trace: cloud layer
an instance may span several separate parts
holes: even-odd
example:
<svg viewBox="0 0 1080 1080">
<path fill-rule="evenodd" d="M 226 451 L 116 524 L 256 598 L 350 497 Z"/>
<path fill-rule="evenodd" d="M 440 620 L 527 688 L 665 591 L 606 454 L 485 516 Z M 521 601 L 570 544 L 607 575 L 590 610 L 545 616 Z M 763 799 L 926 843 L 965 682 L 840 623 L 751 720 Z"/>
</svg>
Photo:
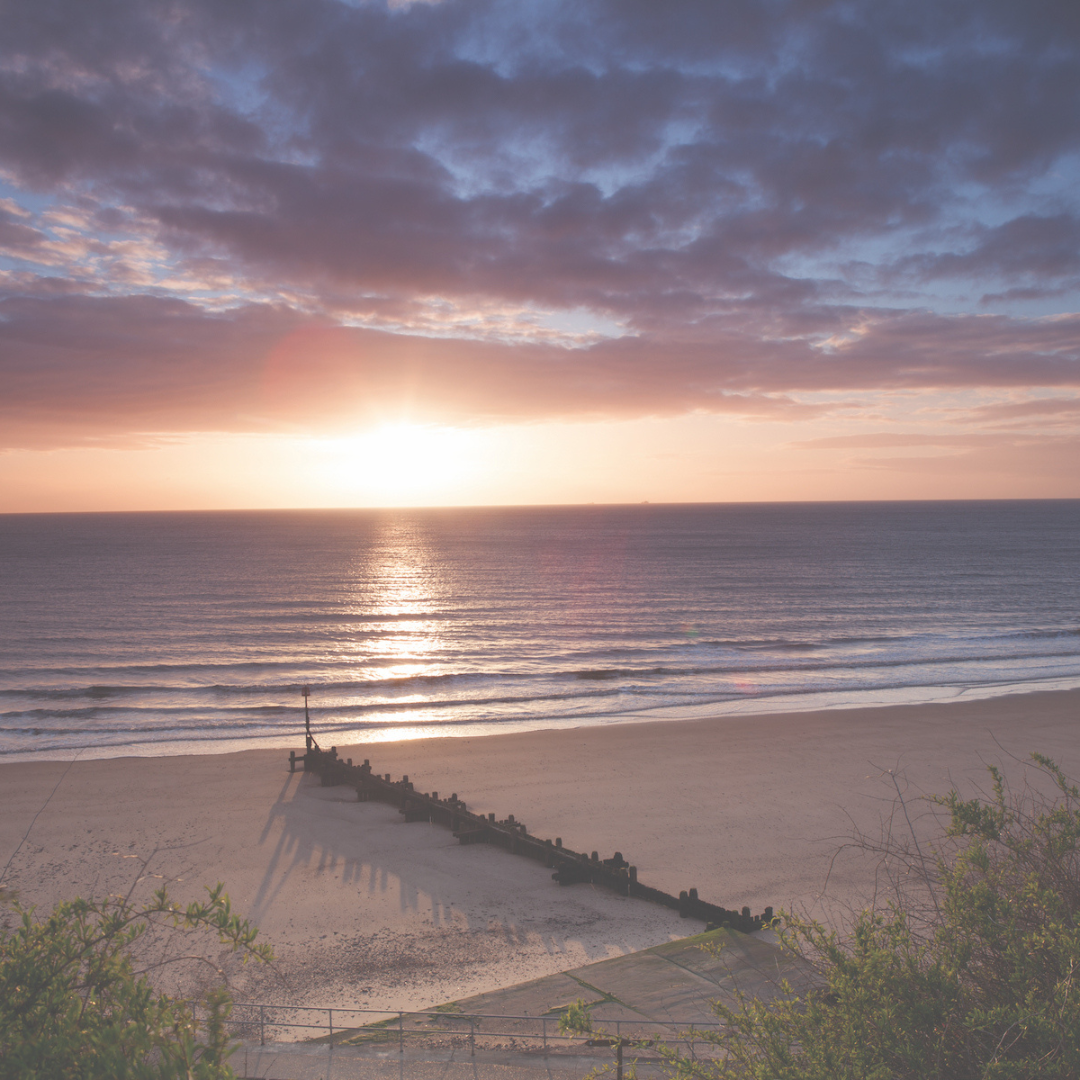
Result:
<svg viewBox="0 0 1080 1080">
<path fill-rule="evenodd" d="M 785 418 L 888 390 L 1075 388 L 1080 381 L 1080 9 L 1070 2 L 761 2 L 458 2 L 395 4 L 313 0 L 141 2 L 4 4 L 0 67 L 0 417 L 6 445 L 34 445 L 147 431 L 262 430 L 349 423 L 387 412 L 476 424 L 510 419 L 666 415 L 700 409 Z"/>
</svg>

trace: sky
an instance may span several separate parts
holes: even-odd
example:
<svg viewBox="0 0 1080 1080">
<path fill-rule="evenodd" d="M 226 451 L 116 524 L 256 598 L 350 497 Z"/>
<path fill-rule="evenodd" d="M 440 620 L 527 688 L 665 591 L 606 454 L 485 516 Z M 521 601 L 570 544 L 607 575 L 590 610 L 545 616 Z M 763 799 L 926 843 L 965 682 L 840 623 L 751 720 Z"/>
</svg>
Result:
<svg viewBox="0 0 1080 1080">
<path fill-rule="evenodd" d="M 91 510 L 757 500 L 1080 497 L 1080 6 L 1073 0 L 788 0 L 228 0 L 0 0 L 0 512 Z"/>
</svg>

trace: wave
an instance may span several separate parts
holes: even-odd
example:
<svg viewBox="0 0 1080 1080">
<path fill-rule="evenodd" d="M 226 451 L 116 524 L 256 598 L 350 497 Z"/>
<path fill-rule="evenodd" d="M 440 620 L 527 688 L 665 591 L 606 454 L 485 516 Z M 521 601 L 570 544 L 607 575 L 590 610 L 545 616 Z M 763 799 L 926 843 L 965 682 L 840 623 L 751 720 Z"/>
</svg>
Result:
<svg viewBox="0 0 1080 1080">
<path fill-rule="evenodd" d="M 656 709 L 775 699 L 785 707 L 799 694 L 858 695 L 868 689 L 939 687 L 1080 676 L 1080 501 L 1066 504 L 968 505 L 654 508 L 646 515 L 572 510 L 489 511 L 450 518 L 410 512 L 408 528 L 357 532 L 332 515 L 81 516 L 0 523 L 0 556 L 14 552 L 19 572 L 0 576 L 0 603 L 18 615 L 18 630 L 0 641 L 0 749 L 50 744 L 139 743 L 284 736 L 301 722 L 301 685 L 311 686 L 313 718 L 349 730 L 419 723 L 499 725 L 630 715 Z M 85 559 L 86 542 L 102 557 Z"/>
<path fill-rule="evenodd" d="M 331 711 L 336 716 L 356 716 L 374 712 L 414 711 L 420 707 L 427 710 L 522 705 L 539 705 L 546 702 L 611 697 L 611 691 L 490 696 L 481 698 L 432 699 L 421 701 L 385 701 L 362 704 L 340 704 L 321 711 Z M 0 731 L 15 731 L 6 724 L 53 718 L 60 720 L 102 720 L 129 715 L 135 717 L 149 714 L 174 718 L 189 716 L 205 718 L 207 711 L 197 706 L 165 707 L 134 707 L 122 706 L 111 708 L 96 707 L 65 710 L 33 709 L 0 713 Z M 303 709 L 295 705 L 265 705 L 229 709 L 220 715 L 229 717 L 229 722 L 240 722 L 240 718 L 251 716 L 266 718 L 289 716 L 291 722 Z"/>
<path fill-rule="evenodd" d="M 0 758 L 39 753 L 44 750 L 129 750 L 168 743 L 192 744 L 248 744 L 264 740 L 280 746 L 283 737 L 301 738 L 302 724 L 295 714 L 285 723 L 276 725 L 230 717 L 209 718 L 187 725 L 145 725 L 137 727 L 0 728 L 0 741 L 19 736 L 35 739 L 30 745 L 0 745 Z M 418 726 L 442 730 L 474 729 L 513 730 L 525 724 L 589 721 L 592 714 L 576 710 L 551 711 L 527 716 L 496 717 L 474 714 L 432 718 L 426 715 L 402 720 L 356 717 L 313 721 L 312 729 L 322 742 L 339 744 L 348 736 L 373 732 L 386 733 L 413 731 Z M 720 705 L 738 698 L 783 702 L 817 692 L 810 688 L 772 688 L 740 695 L 695 695 L 691 704 L 699 708 Z M 1014 677 L 972 682 L 956 689 L 1016 686 Z M 619 710 L 623 716 L 648 715 L 656 708 L 656 702 L 646 701 Z M 911 688 L 906 683 L 861 686 L 860 690 L 878 692 Z M 1024 681 L 1029 685 L 1059 681 L 1056 675 L 1042 678 L 1027 676 Z"/>
<path fill-rule="evenodd" d="M 936 668 L 959 664 L 1035 662 L 1041 660 L 1080 658 L 1080 650 L 1032 650 L 984 653 L 975 650 L 930 654 L 815 657 L 795 662 L 737 662 L 728 656 L 712 664 L 657 664 L 655 653 L 648 654 L 651 666 L 587 667 L 564 667 L 548 670 L 517 670 L 463 671 L 355 680 L 308 679 L 314 699 L 330 696 L 361 696 L 365 698 L 413 693 L 437 694 L 452 688 L 517 685 L 524 688 L 570 680 L 600 682 L 714 677 L 737 678 L 787 673 L 798 675 L 819 672 L 855 672 L 891 668 Z M 37 685 L 0 688 L 0 700 L 27 699 L 49 702 L 144 700 L 160 711 L 176 711 L 186 707 L 150 704 L 155 695 L 206 700 L 266 696 L 298 698 L 302 682 L 292 681 L 216 682 L 203 685 L 154 683 L 94 684 L 61 688 Z M 1080 635 L 1071 633 L 1054 634 L 1041 633 L 1025 635 L 1033 640 L 1074 639 Z M 547 695 L 534 691 L 528 691 L 507 700 L 544 699 Z M 287 708 L 291 705 L 266 705 L 262 708 Z M 455 698 L 456 703 L 465 704 L 469 699 Z M 483 695 L 474 701 L 491 700 Z"/>
</svg>

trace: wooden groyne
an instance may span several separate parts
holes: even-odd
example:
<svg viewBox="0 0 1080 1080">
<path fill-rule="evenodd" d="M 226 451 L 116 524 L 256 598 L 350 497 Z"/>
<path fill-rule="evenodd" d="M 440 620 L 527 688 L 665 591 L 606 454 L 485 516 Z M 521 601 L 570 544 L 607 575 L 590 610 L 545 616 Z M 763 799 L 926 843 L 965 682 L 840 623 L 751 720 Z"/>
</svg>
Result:
<svg viewBox="0 0 1080 1080">
<path fill-rule="evenodd" d="M 709 930 L 725 926 L 744 932 L 759 930 L 773 923 L 773 909 L 767 906 L 760 915 L 752 915 L 749 906 L 735 911 L 699 899 L 696 888 L 685 889 L 677 897 L 641 883 L 636 870 L 618 851 L 611 858 L 601 859 L 595 850 L 588 855 L 565 848 L 560 837 L 553 840 L 535 837 L 511 814 L 504 820 L 497 820 L 494 812 L 484 816 L 470 812 L 455 792 L 441 799 L 438 792 L 417 792 L 407 775 L 398 780 L 374 772 L 367 758 L 360 766 L 339 758 L 335 747 L 323 752 L 309 733 L 307 753 L 290 752 L 290 772 L 300 763 L 304 770 L 318 775 L 323 786 L 349 786 L 355 790 L 359 801 L 377 801 L 396 806 L 407 821 L 428 821 L 448 826 L 461 844 L 488 843 L 541 863 L 554 870 L 552 877 L 560 885 L 588 883 L 606 888 L 618 894 L 647 900 L 678 911 L 681 917 L 703 920 Z"/>
</svg>

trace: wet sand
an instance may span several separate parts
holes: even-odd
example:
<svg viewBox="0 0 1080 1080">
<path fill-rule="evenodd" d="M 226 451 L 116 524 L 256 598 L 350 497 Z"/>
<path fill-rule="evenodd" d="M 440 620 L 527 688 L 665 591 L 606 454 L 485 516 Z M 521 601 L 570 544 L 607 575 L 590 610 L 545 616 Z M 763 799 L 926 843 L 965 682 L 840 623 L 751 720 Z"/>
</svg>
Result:
<svg viewBox="0 0 1080 1080">
<path fill-rule="evenodd" d="M 220 755 L 0 764 L 0 860 L 11 860 L 2 884 L 43 909 L 62 898 L 126 891 L 150 858 L 141 891 L 169 881 L 178 898 L 192 897 L 203 885 L 224 881 L 236 909 L 253 918 L 280 957 L 274 973 L 247 973 L 241 995 L 298 1003 L 394 1009 L 422 1008 L 660 943 L 702 928 L 662 908 L 581 885 L 561 889 L 542 866 L 484 846 L 460 847 L 445 827 L 404 822 L 396 809 L 357 801 L 349 788 L 320 788 L 315 777 L 288 773 L 287 751 L 260 750 Z M 856 825 L 873 834 L 895 803 L 894 772 L 908 797 L 985 785 L 985 765 L 997 762 L 1019 784 L 1029 752 L 1048 753 L 1074 777 L 1080 774 L 1080 691 L 1061 691 L 958 703 L 618 725 L 461 739 L 452 738 L 338 748 L 343 757 L 369 758 L 378 773 L 407 774 L 420 790 L 455 791 L 476 812 L 514 813 L 535 836 L 559 838 L 576 851 L 623 852 L 644 882 L 674 893 L 694 885 L 704 899 L 730 907 L 793 907 L 818 915 L 862 904 L 873 889 L 872 865 L 852 852 L 833 857 Z"/>
</svg>

